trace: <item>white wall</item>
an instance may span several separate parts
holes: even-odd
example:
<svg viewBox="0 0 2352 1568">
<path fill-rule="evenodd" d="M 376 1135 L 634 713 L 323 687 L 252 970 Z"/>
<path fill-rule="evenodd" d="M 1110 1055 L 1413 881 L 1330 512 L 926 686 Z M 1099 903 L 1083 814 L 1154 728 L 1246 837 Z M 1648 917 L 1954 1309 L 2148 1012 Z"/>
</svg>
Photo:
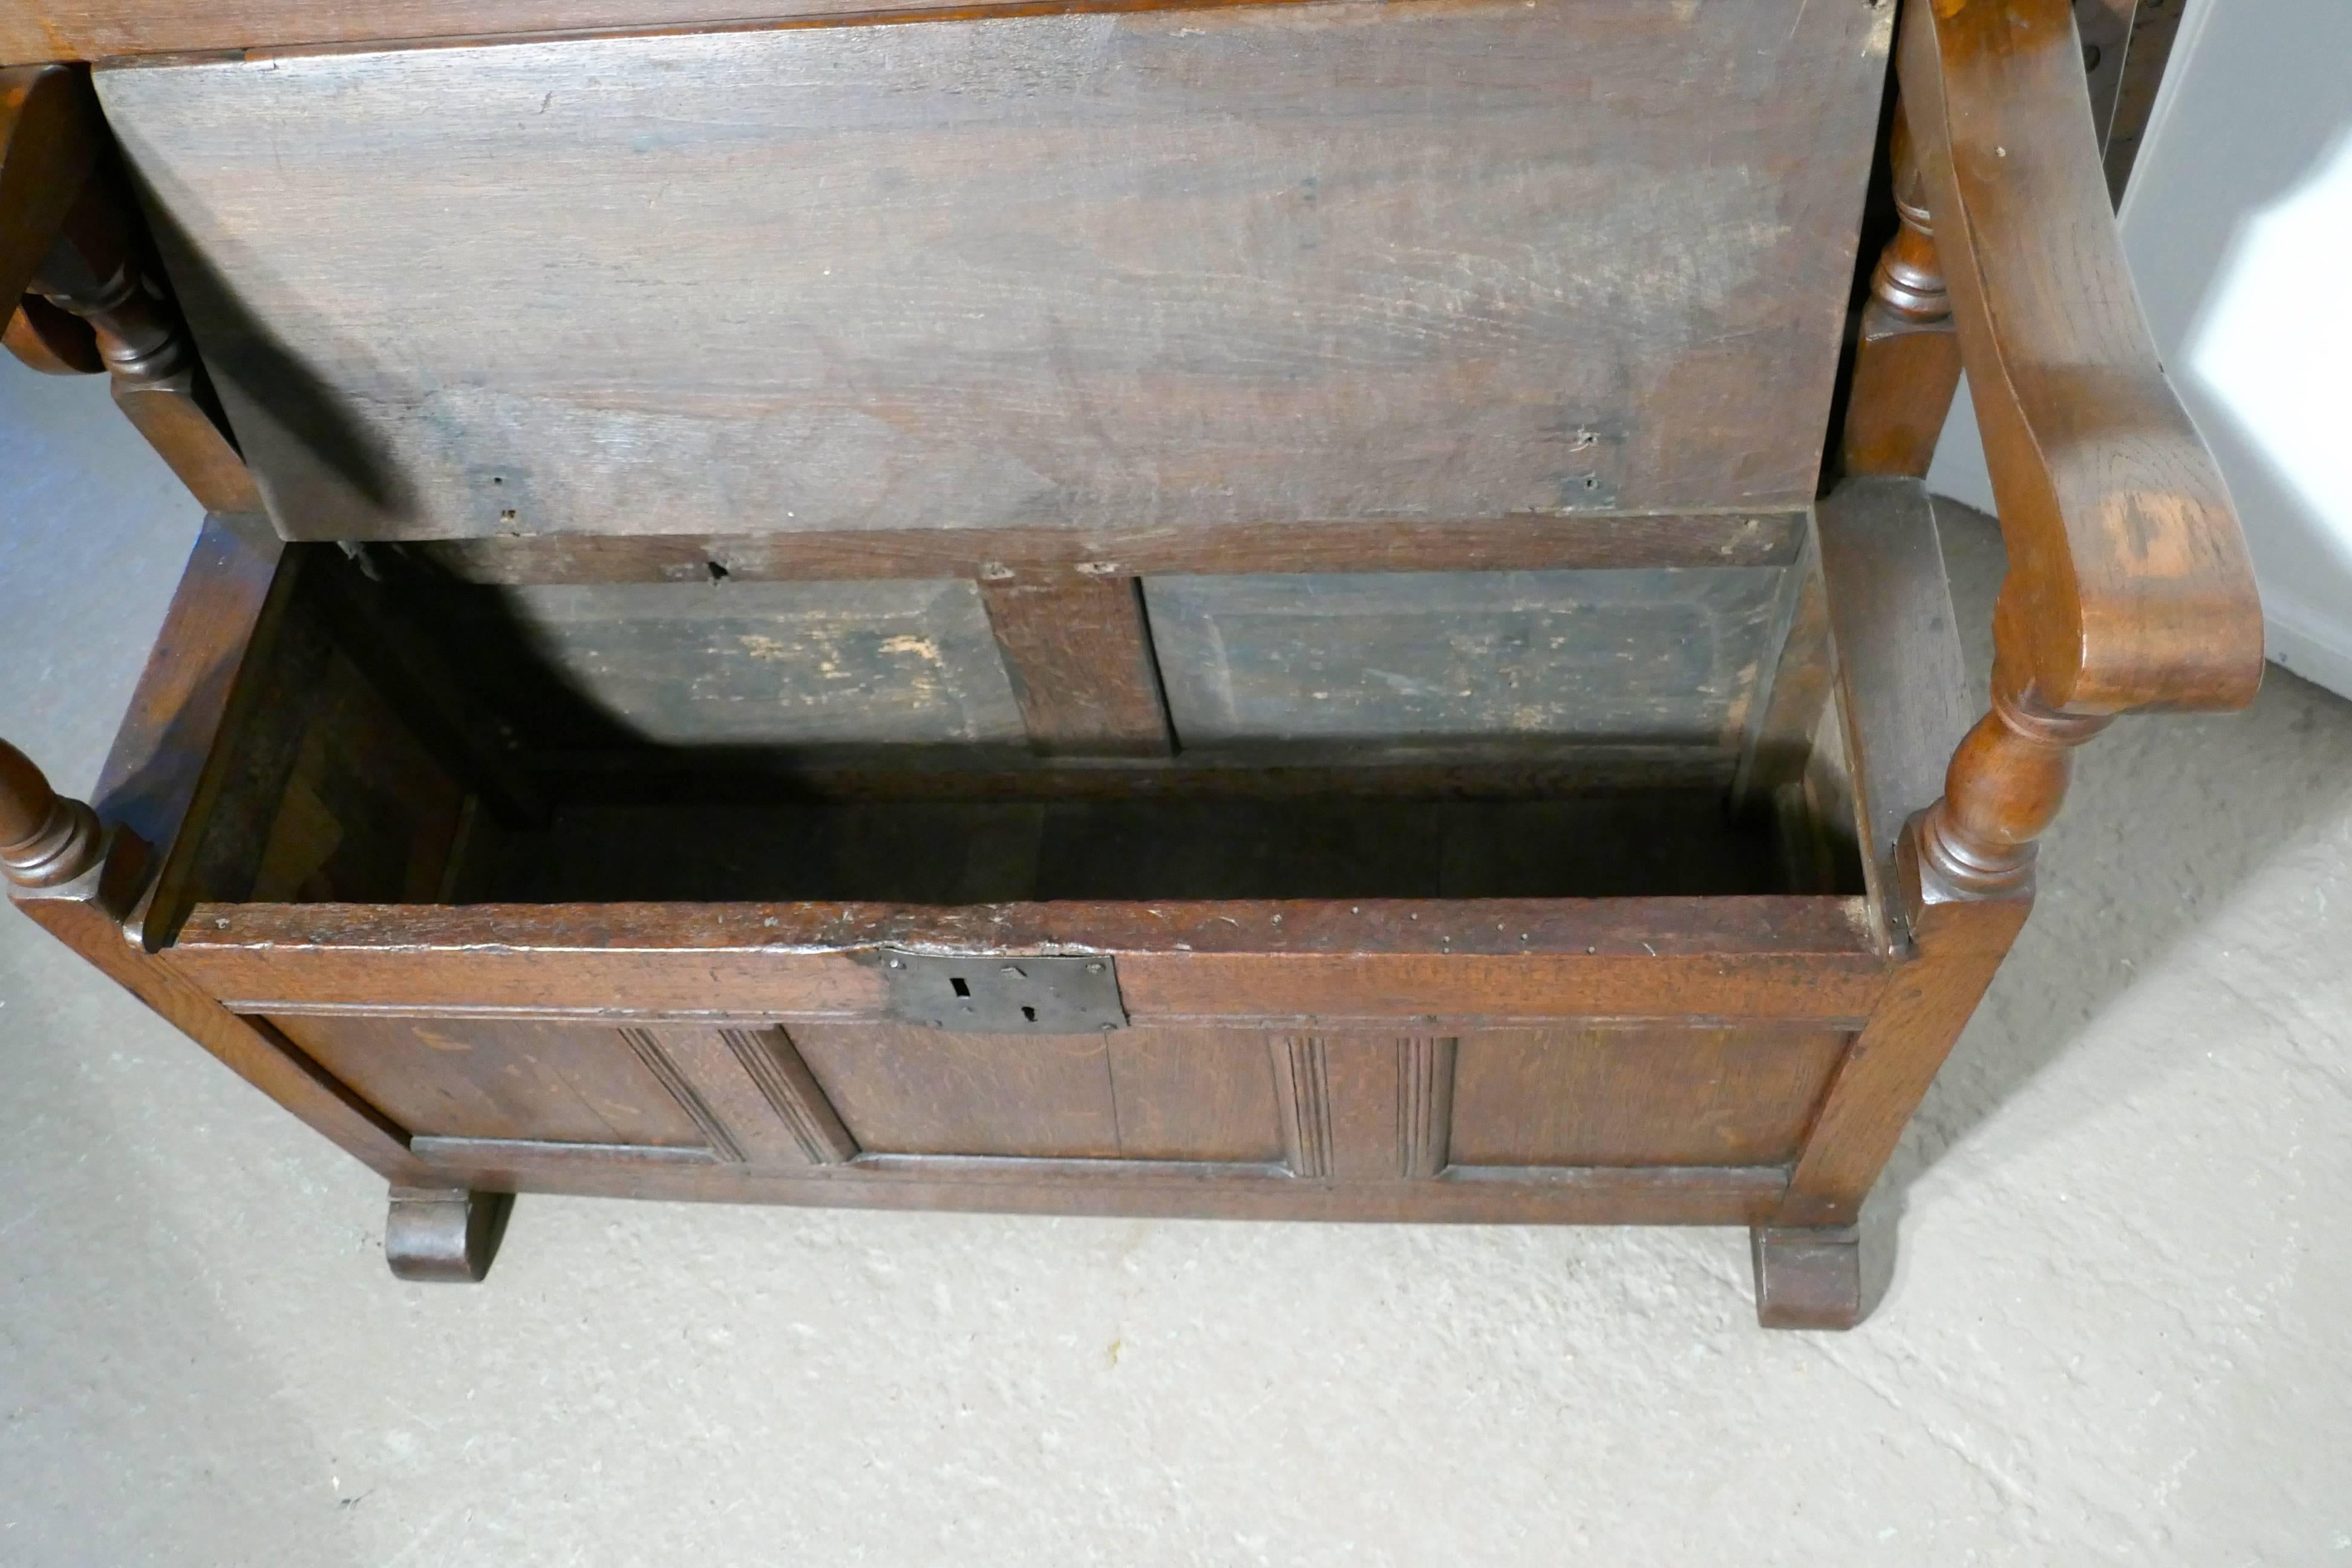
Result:
<svg viewBox="0 0 2352 1568">
<path fill-rule="evenodd" d="M 2248 533 L 2264 600 L 2270 657 L 2343 694 L 2352 695 L 2352 0 L 2195 0 L 2186 16 L 2119 216 L 2122 237 L 2159 351 L 2188 410 L 2215 453 Z M 1958 400 L 1928 479 L 1931 488 L 1989 510 L 1991 493 L 1966 394 Z"/>
</svg>

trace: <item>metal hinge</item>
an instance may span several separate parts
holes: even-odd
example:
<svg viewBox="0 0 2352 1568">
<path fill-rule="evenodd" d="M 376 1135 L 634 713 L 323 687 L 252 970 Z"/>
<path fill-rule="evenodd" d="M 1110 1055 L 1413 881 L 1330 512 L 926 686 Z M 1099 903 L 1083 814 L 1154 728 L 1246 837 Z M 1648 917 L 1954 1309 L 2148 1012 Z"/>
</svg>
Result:
<svg viewBox="0 0 2352 1568">
<path fill-rule="evenodd" d="M 885 1015 L 895 1020 L 966 1033 L 1066 1035 L 1124 1028 L 1128 1021 L 1119 995 L 1115 963 L 1108 955 L 1052 956 L 942 955 L 885 948 L 876 951 L 877 968 L 885 979 Z"/>
</svg>

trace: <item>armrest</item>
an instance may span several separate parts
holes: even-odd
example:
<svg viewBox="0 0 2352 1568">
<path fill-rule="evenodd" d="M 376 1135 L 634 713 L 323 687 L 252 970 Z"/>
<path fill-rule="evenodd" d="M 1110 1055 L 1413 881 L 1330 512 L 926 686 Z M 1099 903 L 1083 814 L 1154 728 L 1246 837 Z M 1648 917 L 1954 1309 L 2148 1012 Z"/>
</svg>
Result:
<svg viewBox="0 0 2352 1568">
<path fill-rule="evenodd" d="M 2005 657 L 2035 706 L 2055 713 L 2095 717 L 2137 708 L 2230 709 L 2252 700 L 2263 667 L 2261 612 L 2242 536 L 2215 465 L 2165 379 L 2118 243 L 2083 77 L 2081 47 L 2067 0 L 1909 0 L 1897 52 L 1905 119 L 1920 166 L 2011 563 L 1999 629 Z"/>
</svg>

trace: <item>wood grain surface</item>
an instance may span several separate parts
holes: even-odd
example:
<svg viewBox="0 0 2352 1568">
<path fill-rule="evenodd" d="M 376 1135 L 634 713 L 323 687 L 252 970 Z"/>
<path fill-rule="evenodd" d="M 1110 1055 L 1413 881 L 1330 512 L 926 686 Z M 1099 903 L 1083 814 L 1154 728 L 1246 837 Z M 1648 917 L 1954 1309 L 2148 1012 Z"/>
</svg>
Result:
<svg viewBox="0 0 2352 1568">
<path fill-rule="evenodd" d="M 366 1011 L 871 1020 L 887 1015 L 877 954 L 885 945 L 971 953 L 1081 952 L 1114 954 L 1125 1008 L 1138 1023 L 1240 1020 L 1705 1016 L 1856 1019 L 1868 1015 L 1888 974 L 1859 899 L 1785 897 L 1684 899 L 1048 903 L 940 908 L 844 904 L 414 905 L 200 905 L 163 960 L 242 1012 Z"/>
<path fill-rule="evenodd" d="M 546 1022 L 329 1016 L 278 1018 L 276 1026 L 328 1071 L 414 1133 L 494 1138 L 531 1137 L 554 1141 L 685 1146 L 704 1145 L 706 1137 L 673 1093 L 610 1026 Z"/>
<path fill-rule="evenodd" d="M 2165 377 L 2121 247 L 2081 77 L 2081 45 L 2067 0 L 2006 0 L 2000 5 L 1939 4 L 1906 8 L 1900 58 L 1905 121 L 1916 146 L 2009 557 L 2004 613 L 2015 636 L 2004 640 L 2040 703 L 2060 712 L 2100 716 L 2136 708 L 2233 709 L 2251 701 L 2263 668 L 2263 618 L 2245 543 L 2218 468 Z"/>
<path fill-rule="evenodd" d="M 1802 505 L 1814 490 L 1892 9 L 1771 0 L 1700 8 L 1619 0 L 1282 5 L 586 40 L 129 68 L 100 73 L 110 120 L 155 205 L 163 249 L 281 530 L 302 538 L 1268 522 Z"/>
<path fill-rule="evenodd" d="M 1890 914 L 1896 911 L 1895 853 L 1904 823 L 1940 796 L 1949 759 L 1973 720 L 1978 702 L 1967 668 L 1932 506 L 1920 482 L 1906 478 L 1847 480 L 1819 510 L 1818 526 L 1836 661 L 1846 753 L 1852 765 L 1865 873 L 1874 908 Z"/>
<path fill-rule="evenodd" d="M 1725 1165 L 1777 1163 L 1792 1158 L 1849 1037 L 1837 1030 L 1759 1026 L 1703 1027 L 1663 1024 L 1577 1030 L 1491 1031 L 1464 1036 L 1458 1047 L 1454 1085 L 1453 1161 L 1465 1165 Z"/>
<path fill-rule="evenodd" d="M 1175 750 L 1155 654 L 1155 637 L 1146 619 L 1140 584 L 1132 577 L 1103 574 L 1049 584 L 982 582 L 981 595 L 1034 751 L 1044 756 L 1166 756 Z"/>
<path fill-rule="evenodd" d="M 604 721 L 636 742 L 664 746 L 1018 745 L 1024 723 L 979 596 L 971 584 L 955 581 L 839 583 L 711 583 L 698 584 L 546 585 L 505 589 L 486 604 L 463 595 L 452 622 L 464 640 L 527 658 Z M 540 720 L 526 710 L 516 722 L 525 733 Z M 492 679 L 507 683 L 520 673 L 510 666 Z"/>
<path fill-rule="evenodd" d="M 91 60 L 146 55 L 285 50 L 406 41 L 578 32 L 614 32 L 859 22 L 887 14 L 1069 8 L 1060 4 L 976 7 L 967 0 L 894 0 L 886 7 L 866 0 L 13 0 L 0 10 L 0 58 L 26 62 Z"/>
<path fill-rule="evenodd" d="M 1586 743 L 1658 744 L 1736 753 L 1775 648 L 1769 647 L 1784 568 L 1549 573 L 1289 574 L 1149 579 L 1145 588 L 1171 718 L 1189 749 L 1294 741 L 1436 742 L 1493 737 L 1572 737 Z"/>
<path fill-rule="evenodd" d="M 418 547 L 419 552 L 461 580 L 483 584 L 699 583 L 714 579 L 713 567 L 731 581 L 970 577 L 1026 584 L 1126 574 L 1374 571 L 1500 571 L 1780 565 L 1793 560 L 1805 525 L 1802 512 L 1734 510 L 1659 513 L 1606 511 L 1488 519 L 1145 527 L 1109 521 L 1083 528 L 971 528 L 930 531 L 870 531 L 777 534 L 523 535 L 440 541 Z"/>
</svg>

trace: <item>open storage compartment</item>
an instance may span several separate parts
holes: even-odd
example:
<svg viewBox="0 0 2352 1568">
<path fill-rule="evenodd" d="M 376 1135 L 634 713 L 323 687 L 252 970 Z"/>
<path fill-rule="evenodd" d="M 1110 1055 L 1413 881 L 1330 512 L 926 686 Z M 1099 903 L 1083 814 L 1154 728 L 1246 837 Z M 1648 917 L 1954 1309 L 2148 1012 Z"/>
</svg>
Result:
<svg viewBox="0 0 2352 1568">
<path fill-rule="evenodd" d="M 273 1031 L 452 1179 L 471 1184 L 1179 1212 L 1755 1220 L 1775 1198 L 1833 1071 L 1886 978 L 1825 681 L 1818 571 L 1803 541 L 1768 568 L 1342 575 L 1144 584 L 1139 608 L 1175 727 L 1163 756 L 1055 756 L 1024 733 L 1017 660 L 969 584 L 929 581 L 742 582 L 730 572 L 608 591 L 464 580 L 460 552 L 288 546 L 192 810 L 145 921 L 165 959 L 234 1011 Z M 1299 734 L 1247 732 L 1303 681 L 1344 712 Z M 1191 746 L 1188 713 L 1225 725 Z"/>
<path fill-rule="evenodd" d="M 2263 667 L 2252 576 L 2224 494 L 2133 310 L 2065 0 L 1902 7 L 1900 101 L 1886 98 L 1896 6 L 1503 0 L 1305 5 L 931 8 L 675 28 L 422 34 L 354 6 L 322 35 L 202 7 L 124 8 L 121 47 L 58 32 L 0 81 L 9 350 L 44 371 L 95 373 L 213 518 L 89 805 L 0 745 L 0 867 L 25 911 L 392 1184 L 385 1253 L 403 1278 L 479 1278 L 506 1194 L 525 1188 L 796 1201 L 1339 1217 L 1748 1222 L 1766 1323 L 1848 1326 L 1860 1317 L 1859 1207 L 2022 922 L 2071 752 L 2122 711 L 2242 706 Z M 1964 361 L 1993 446 L 2010 553 L 1990 706 L 1960 658 L 1923 474 Z"/>
</svg>

